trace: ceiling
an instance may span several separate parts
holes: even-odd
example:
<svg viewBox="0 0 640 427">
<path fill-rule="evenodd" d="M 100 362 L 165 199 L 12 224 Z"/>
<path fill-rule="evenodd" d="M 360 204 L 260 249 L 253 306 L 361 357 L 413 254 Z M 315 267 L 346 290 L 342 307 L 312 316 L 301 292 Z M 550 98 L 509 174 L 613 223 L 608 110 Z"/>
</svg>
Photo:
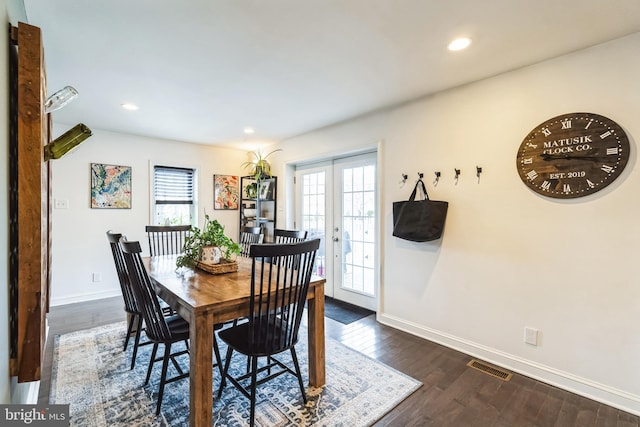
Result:
<svg viewBox="0 0 640 427">
<path fill-rule="evenodd" d="M 54 122 L 71 126 L 81 122 L 92 128 L 197 143 L 231 145 L 243 148 L 255 143 L 281 140 L 337 122 L 531 64 L 640 31 L 640 0 L 305 0 L 116 0 L 100 1 L 74 0 L 23 0 L 29 23 L 43 29 L 49 94 L 69 84 L 81 92 L 77 100 L 53 114 Z M 448 52 L 446 44 L 459 35 L 473 39 L 471 47 L 461 52 Z M 127 101 L 139 105 L 138 111 L 127 111 L 120 106 Z M 252 136 L 242 133 L 246 126 L 256 129 Z"/>
</svg>

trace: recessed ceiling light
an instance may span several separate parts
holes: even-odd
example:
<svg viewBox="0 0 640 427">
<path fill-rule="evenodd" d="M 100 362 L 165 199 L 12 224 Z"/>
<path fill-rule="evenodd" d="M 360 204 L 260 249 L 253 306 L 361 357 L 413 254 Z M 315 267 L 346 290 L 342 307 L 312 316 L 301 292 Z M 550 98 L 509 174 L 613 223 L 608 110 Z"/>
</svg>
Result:
<svg viewBox="0 0 640 427">
<path fill-rule="evenodd" d="M 121 104 L 121 107 L 127 110 L 134 111 L 134 110 L 138 110 L 140 108 L 136 105 L 131 103 L 125 103 Z"/>
<path fill-rule="evenodd" d="M 465 37 L 461 37 L 454 40 L 448 45 L 448 49 L 451 51 L 457 51 L 462 50 L 468 47 L 471 43 L 471 39 Z"/>
<path fill-rule="evenodd" d="M 253 134 L 255 132 L 253 128 L 249 127 L 245 127 L 244 129 L 244 133 L 247 134 Z"/>
</svg>

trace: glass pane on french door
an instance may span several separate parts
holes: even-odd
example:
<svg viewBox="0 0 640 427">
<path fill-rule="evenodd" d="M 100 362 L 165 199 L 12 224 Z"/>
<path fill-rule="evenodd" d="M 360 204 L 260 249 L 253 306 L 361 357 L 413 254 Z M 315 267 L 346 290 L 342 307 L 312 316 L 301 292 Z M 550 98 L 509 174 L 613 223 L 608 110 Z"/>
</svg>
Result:
<svg viewBox="0 0 640 427">
<path fill-rule="evenodd" d="M 314 273 L 326 278 L 325 295 L 374 310 L 377 309 L 377 271 L 376 258 L 377 254 L 376 227 L 376 154 L 372 153 L 296 168 L 296 226 L 307 231 L 310 238 L 320 238 L 321 242 Z"/>
<path fill-rule="evenodd" d="M 342 230 L 341 236 L 334 236 L 334 241 L 341 241 L 341 262 L 334 264 L 335 274 L 340 288 L 336 293 L 336 297 L 369 308 L 375 309 L 376 285 L 376 172 L 375 154 L 337 160 L 334 167 L 335 173 L 334 184 L 340 195 L 340 203 L 336 203 L 334 217 L 338 226 L 334 228 L 335 232 L 338 228 Z"/>
<path fill-rule="evenodd" d="M 343 277 L 342 286 L 347 289 L 374 296 L 375 292 L 374 283 L 375 237 L 375 168 L 372 164 L 367 166 L 343 169 L 343 193 L 342 214 L 344 235 L 343 240 L 343 251 L 345 255 L 343 261 Z"/>
<path fill-rule="evenodd" d="M 311 172 L 300 175 L 302 188 L 301 215 L 302 221 L 301 228 L 308 231 L 308 238 L 311 239 L 321 238 L 320 247 L 317 256 L 315 268 L 315 274 L 322 277 L 326 277 L 325 269 L 326 265 L 326 244 L 325 240 L 326 228 L 325 220 L 326 194 L 326 187 L 325 182 L 326 174 L 324 170 Z"/>
</svg>

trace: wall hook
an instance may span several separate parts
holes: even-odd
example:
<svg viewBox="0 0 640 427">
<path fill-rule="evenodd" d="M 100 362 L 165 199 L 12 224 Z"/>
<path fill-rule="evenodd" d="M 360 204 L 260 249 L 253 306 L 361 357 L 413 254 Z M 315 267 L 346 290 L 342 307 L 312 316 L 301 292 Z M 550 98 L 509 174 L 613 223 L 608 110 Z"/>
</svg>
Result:
<svg viewBox="0 0 640 427">
<path fill-rule="evenodd" d="M 476 166 L 476 170 L 477 172 L 476 174 L 478 179 L 478 183 L 480 183 L 480 176 L 482 172 L 482 167 L 478 166 Z"/>
<path fill-rule="evenodd" d="M 435 173 L 435 177 L 436 177 L 433 183 L 434 186 L 437 186 L 438 183 L 441 175 L 441 173 L 440 171 L 436 171 Z"/>
<path fill-rule="evenodd" d="M 418 172 L 419 178 L 419 179 L 423 179 L 424 174 L 422 172 Z"/>
<path fill-rule="evenodd" d="M 399 183 L 402 188 L 406 182 L 408 178 L 408 175 L 403 173 L 401 175 L 401 181 L 400 179 Z"/>
<path fill-rule="evenodd" d="M 458 183 L 459 177 L 461 173 L 461 170 L 456 168 L 454 168 L 455 174 L 455 185 L 459 184 Z"/>
</svg>

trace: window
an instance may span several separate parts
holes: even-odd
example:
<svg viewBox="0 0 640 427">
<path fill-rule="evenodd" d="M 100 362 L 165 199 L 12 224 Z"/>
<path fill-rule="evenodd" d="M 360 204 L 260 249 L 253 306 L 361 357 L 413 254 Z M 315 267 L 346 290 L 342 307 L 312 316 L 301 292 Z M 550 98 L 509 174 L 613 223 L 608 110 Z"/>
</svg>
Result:
<svg viewBox="0 0 640 427">
<path fill-rule="evenodd" d="M 188 225 L 194 223 L 196 207 L 196 182 L 194 169 L 166 166 L 154 166 L 154 224 L 159 225 Z"/>
</svg>

